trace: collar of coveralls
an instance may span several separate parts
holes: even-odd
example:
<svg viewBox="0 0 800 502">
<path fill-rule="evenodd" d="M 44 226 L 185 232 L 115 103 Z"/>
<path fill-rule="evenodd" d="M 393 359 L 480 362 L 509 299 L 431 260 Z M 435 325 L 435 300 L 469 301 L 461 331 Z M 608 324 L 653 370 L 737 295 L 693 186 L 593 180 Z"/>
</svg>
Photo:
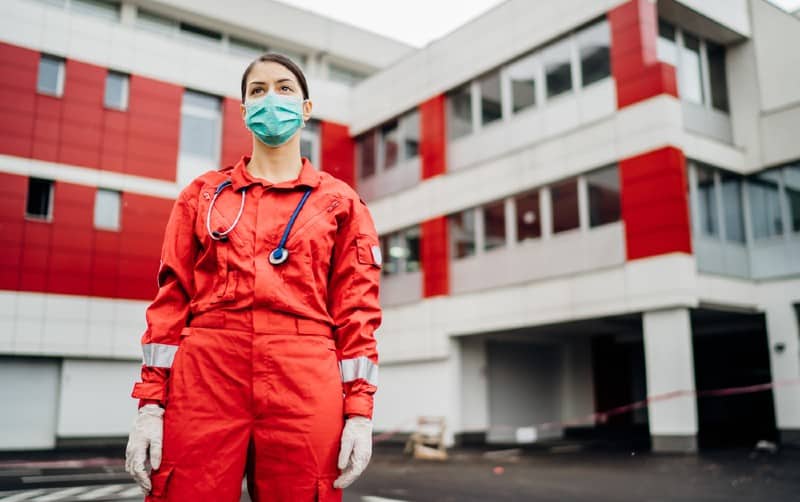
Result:
<svg viewBox="0 0 800 502">
<path fill-rule="evenodd" d="M 320 174 L 312 164 L 308 158 L 302 156 L 302 166 L 299 176 L 293 180 L 289 180 L 277 183 L 273 183 L 265 179 L 254 176 L 248 171 L 246 167 L 252 157 L 243 155 L 233 167 L 230 176 L 233 190 L 238 192 L 240 190 L 254 184 L 261 184 L 264 188 L 287 189 L 295 189 L 298 187 L 303 187 L 316 188 L 320 183 Z"/>
</svg>

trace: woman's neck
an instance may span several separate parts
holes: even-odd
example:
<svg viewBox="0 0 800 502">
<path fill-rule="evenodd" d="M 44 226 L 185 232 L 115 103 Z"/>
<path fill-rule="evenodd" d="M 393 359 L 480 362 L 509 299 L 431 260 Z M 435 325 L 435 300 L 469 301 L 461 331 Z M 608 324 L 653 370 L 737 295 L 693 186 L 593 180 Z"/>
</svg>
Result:
<svg viewBox="0 0 800 502">
<path fill-rule="evenodd" d="M 265 145 L 254 137 L 251 158 L 247 165 L 248 172 L 253 176 L 265 179 L 273 184 L 296 179 L 299 175 L 302 168 L 302 162 L 299 145 L 299 133 L 287 143 L 278 148 L 272 148 Z"/>
</svg>

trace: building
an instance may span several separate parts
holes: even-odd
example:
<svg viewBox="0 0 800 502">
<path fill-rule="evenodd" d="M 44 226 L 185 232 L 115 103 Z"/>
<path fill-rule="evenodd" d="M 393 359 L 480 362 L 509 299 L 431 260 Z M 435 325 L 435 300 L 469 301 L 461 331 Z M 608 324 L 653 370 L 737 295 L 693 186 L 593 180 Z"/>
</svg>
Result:
<svg viewBox="0 0 800 502">
<path fill-rule="evenodd" d="M 2 137 L 0 145 L 4 217 L 3 333 L 0 346 L 3 402 L 22 403 L 25 428 L 0 447 L 33 447 L 126 434 L 133 407 L 126 393 L 138 373 L 138 340 L 151 294 L 163 221 L 178 188 L 198 171 L 234 159 L 247 146 L 237 114 L 237 81 L 244 63 L 265 45 L 296 53 L 308 70 L 319 119 L 303 148 L 320 166 L 353 183 L 371 208 L 384 244 L 383 325 L 379 331 L 381 372 L 375 419 L 377 430 L 409 430 L 418 415 L 444 415 L 453 441 L 521 442 L 560 436 L 644 438 L 658 451 L 692 451 L 704 446 L 752 444 L 759 439 L 793 441 L 800 436 L 800 194 L 800 54 L 785 49 L 800 44 L 800 20 L 762 0 L 563 0 L 544 8 L 523 0 L 510 0 L 419 50 L 272 2 L 231 1 L 224 11 L 205 1 L 131 1 L 109 9 L 99 2 L 13 0 L 2 23 Z M 707 391 L 778 381 L 771 390 L 721 397 Z M 596 415 L 650 396 L 664 396 L 645 408 L 618 414 Z M 280 19 L 265 33 L 259 20 L 269 15 Z"/>
</svg>

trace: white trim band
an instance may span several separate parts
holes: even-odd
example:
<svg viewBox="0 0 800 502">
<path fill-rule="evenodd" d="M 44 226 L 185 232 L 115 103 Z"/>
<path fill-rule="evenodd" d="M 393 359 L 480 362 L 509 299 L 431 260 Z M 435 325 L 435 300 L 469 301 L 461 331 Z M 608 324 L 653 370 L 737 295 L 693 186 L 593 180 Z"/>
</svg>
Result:
<svg viewBox="0 0 800 502">
<path fill-rule="evenodd" d="M 146 366 L 154 367 L 171 368 L 176 353 L 178 349 L 177 345 L 160 344 L 156 343 L 142 344 L 143 362 Z"/>
<path fill-rule="evenodd" d="M 378 366 L 365 356 L 361 356 L 357 358 L 341 360 L 339 364 L 342 377 L 342 382 L 350 382 L 359 379 L 363 379 L 372 385 L 377 386 L 378 380 Z"/>
</svg>

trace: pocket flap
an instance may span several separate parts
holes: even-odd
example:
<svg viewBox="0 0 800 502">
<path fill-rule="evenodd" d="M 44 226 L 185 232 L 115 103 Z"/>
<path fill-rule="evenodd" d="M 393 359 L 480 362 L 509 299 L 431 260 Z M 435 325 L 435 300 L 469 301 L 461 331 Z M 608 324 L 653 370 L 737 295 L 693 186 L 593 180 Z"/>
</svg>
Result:
<svg viewBox="0 0 800 502">
<path fill-rule="evenodd" d="M 382 266 L 382 254 L 379 242 L 369 235 L 363 234 L 356 237 L 357 257 L 358 261 L 363 264 L 370 264 L 379 268 Z"/>
</svg>

